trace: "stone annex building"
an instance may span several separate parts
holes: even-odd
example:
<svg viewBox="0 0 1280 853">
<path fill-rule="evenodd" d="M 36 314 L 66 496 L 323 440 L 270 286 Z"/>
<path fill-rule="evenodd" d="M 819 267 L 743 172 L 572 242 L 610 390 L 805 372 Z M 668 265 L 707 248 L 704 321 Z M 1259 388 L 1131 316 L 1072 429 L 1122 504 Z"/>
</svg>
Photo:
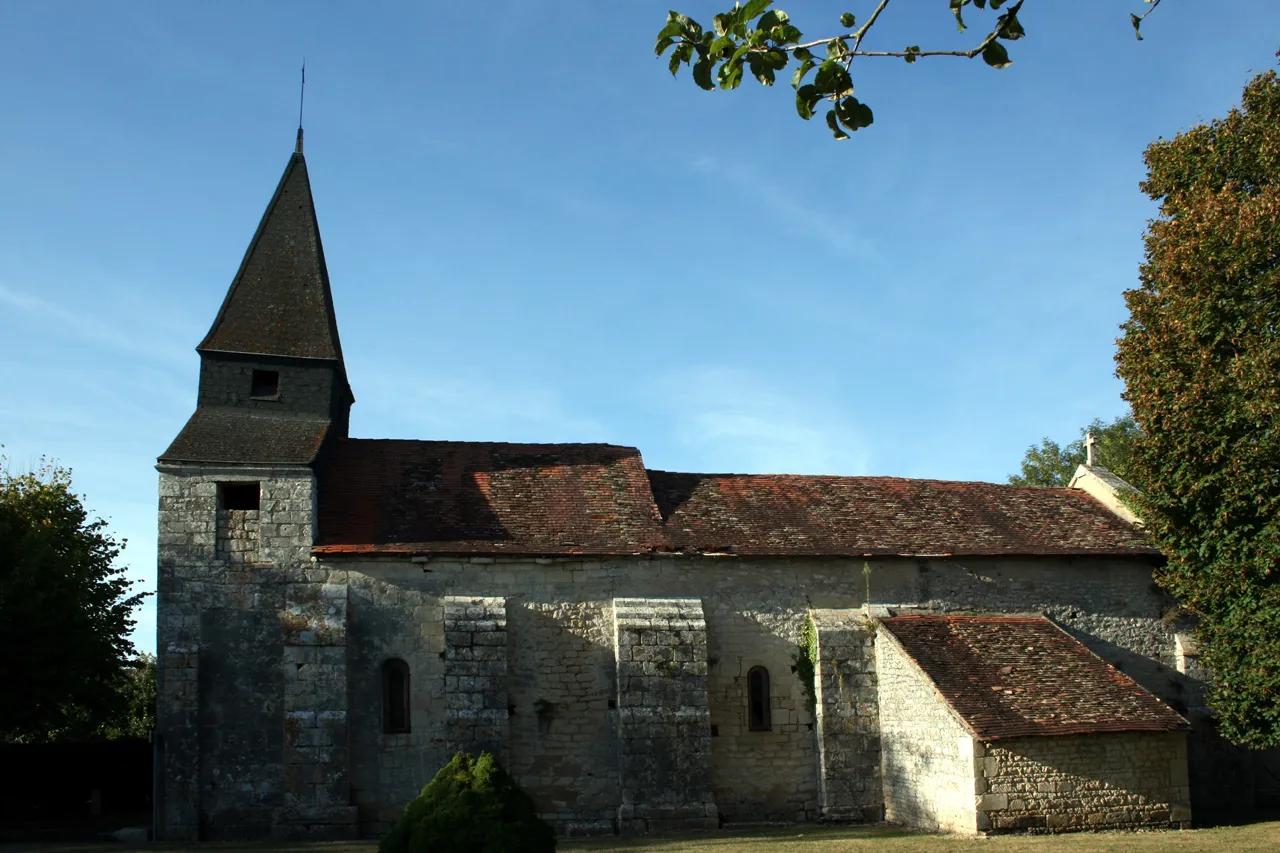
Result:
<svg viewBox="0 0 1280 853">
<path fill-rule="evenodd" d="M 681 831 L 731 823 L 882 819 L 963 832 L 1187 825 L 1194 814 L 1252 801 L 1251 764 L 1215 742 L 1203 719 L 1193 650 L 1166 618 L 1170 603 L 1151 581 L 1159 555 L 1114 496 L 1115 477 L 1083 465 L 1072 488 L 1044 489 L 901 478 L 673 473 L 647 469 L 637 448 L 599 444 L 518 444 L 348 438 L 350 390 L 299 131 L 298 143 L 200 352 L 198 407 L 159 461 L 159 837 L 172 840 L 378 836 L 456 750 L 494 751 L 562 834 Z"/>
</svg>

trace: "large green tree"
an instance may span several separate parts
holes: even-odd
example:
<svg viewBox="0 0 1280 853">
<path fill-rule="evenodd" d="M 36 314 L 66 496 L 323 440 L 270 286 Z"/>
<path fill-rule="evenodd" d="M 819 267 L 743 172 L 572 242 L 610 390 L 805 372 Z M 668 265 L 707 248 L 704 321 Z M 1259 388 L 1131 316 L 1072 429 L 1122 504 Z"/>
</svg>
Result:
<svg viewBox="0 0 1280 853">
<path fill-rule="evenodd" d="M 910 64 L 927 57 L 981 58 L 988 66 L 1001 70 L 1012 64 L 1007 45 L 1027 35 L 1019 16 L 1025 0 L 945 0 L 961 34 L 966 30 L 965 11 L 988 11 L 995 17 L 986 36 L 961 49 L 932 49 L 910 44 L 899 50 L 869 49 L 868 37 L 890 5 L 892 0 L 875 0 L 862 24 L 853 12 L 839 13 L 839 28 L 819 38 L 807 38 L 784 11 L 771 8 L 773 0 L 746 0 L 713 17 L 710 29 L 684 14 L 672 10 L 658 34 L 654 52 L 661 57 L 670 49 L 669 68 L 674 77 L 683 65 L 690 66 L 693 83 L 705 90 L 738 88 L 747 70 L 764 86 L 772 86 L 778 73 L 795 62 L 791 83 L 796 92 L 795 107 L 801 119 L 812 119 L 823 101 L 828 103 L 824 121 L 836 139 L 847 139 L 849 133 L 873 124 L 872 109 L 854 96 L 853 61 L 859 58 L 899 58 Z M 1131 12 L 1129 17 L 1136 36 L 1141 39 L 1141 25 L 1162 0 L 1142 0 L 1148 5 L 1141 15 Z M 917 14 L 922 2 L 916 0 L 911 14 Z M 907 5 L 899 1 L 894 11 L 902 11 Z M 930 0 L 941 11 L 943 0 Z"/>
<path fill-rule="evenodd" d="M 1141 432 L 1131 415 L 1124 415 L 1109 423 L 1096 418 L 1080 430 L 1080 438 L 1071 442 L 1064 447 L 1047 437 L 1043 438 L 1040 444 L 1028 447 L 1021 463 L 1020 473 L 1008 476 L 1009 483 L 1014 485 L 1048 487 L 1063 487 L 1069 484 L 1078 466 L 1087 460 L 1086 436 L 1092 435 L 1095 442 L 1094 451 L 1095 465 L 1105 468 L 1137 486 L 1132 480 L 1129 459 L 1134 441 Z"/>
<path fill-rule="evenodd" d="M 71 489 L 70 471 L 45 462 L 36 472 L 12 474 L 0 456 L 0 650 L 0 740 L 33 741 L 111 733 L 102 726 L 127 727 L 136 653 L 128 638 L 134 623 L 132 613 L 145 594 L 131 594 L 131 584 L 115 561 L 123 545 L 108 534 L 104 520 L 90 520 L 79 497 Z"/>
<path fill-rule="evenodd" d="M 1226 117 L 1150 145 L 1145 154 L 1148 176 L 1141 188 L 1161 206 L 1146 234 L 1140 286 L 1124 294 L 1130 311 L 1117 352 L 1118 373 L 1126 383 L 1125 395 L 1142 430 L 1130 463 L 1144 493 L 1133 498 L 1151 534 L 1169 560 L 1157 577 L 1197 618 L 1202 660 L 1213 672 L 1210 699 L 1222 732 L 1234 741 L 1256 747 L 1280 745 L 1280 430 L 1276 429 L 1280 406 L 1280 80 L 1268 71 L 1246 85 L 1241 106 Z"/>
</svg>

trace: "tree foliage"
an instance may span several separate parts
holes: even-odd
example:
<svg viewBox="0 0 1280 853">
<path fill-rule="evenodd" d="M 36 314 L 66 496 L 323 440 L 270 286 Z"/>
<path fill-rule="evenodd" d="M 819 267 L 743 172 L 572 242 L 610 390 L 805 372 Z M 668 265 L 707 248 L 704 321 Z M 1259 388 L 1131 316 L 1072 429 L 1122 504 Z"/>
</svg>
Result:
<svg viewBox="0 0 1280 853">
<path fill-rule="evenodd" d="M 459 752 L 408 805 L 401 818 L 379 844 L 379 853 L 553 853 L 556 845 L 553 828 L 538 817 L 533 799 L 521 790 L 490 753 L 484 752 L 477 758 Z"/>
<path fill-rule="evenodd" d="M 90 521 L 79 497 L 71 491 L 70 471 L 45 462 L 36 472 L 11 474 L 0 456 L 0 650 L 0 685 L 0 740 L 34 741 L 108 735 L 103 726 L 120 725 L 130 706 L 134 651 L 128 637 L 134 623 L 132 612 L 145 594 L 129 594 L 132 583 L 123 577 L 124 569 L 114 564 L 123 544 L 111 538 L 102 519 Z"/>
<path fill-rule="evenodd" d="M 1203 661 L 1213 672 L 1210 699 L 1222 732 L 1236 742 L 1258 747 L 1280 745 L 1280 431 L 1276 430 L 1280 406 L 1280 80 L 1268 71 L 1246 85 L 1241 106 L 1224 118 L 1152 144 L 1144 154 L 1149 176 L 1141 188 L 1161 206 L 1146 234 L 1140 286 L 1125 293 L 1130 312 L 1117 353 L 1118 373 L 1126 381 L 1126 396 L 1144 433 L 1135 444 L 1131 467 L 1145 490 L 1134 502 L 1169 563 L 1157 577 L 1197 618 Z"/>
<path fill-rule="evenodd" d="M 1130 458 L 1133 443 L 1141 432 L 1131 415 L 1124 415 L 1107 424 L 1096 418 L 1080 431 L 1080 438 L 1063 447 L 1047 437 L 1043 438 L 1039 446 L 1028 447 L 1021 464 L 1021 473 L 1010 475 L 1008 480 L 1011 485 L 1049 487 L 1065 487 L 1069 484 L 1078 466 L 1087 461 L 1086 437 L 1091 433 L 1095 440 L 1094 455 L 1095 464 L 1108 470 L 1140 488 L 1132 478 Z"/>
<path fill-rule="evenodd" d="M 872 125 L 874 118 L 871 108 L 855 97 L 851 68 L 856 57 L 897 57 L 912 65 L 920 58 L 939 56 L 981 58 L 987 65 L 1000 70 L 1012 64 L 1007 45 L 1027 34 L 1018 16 L 1025 0 L 946 0 L 961 33 L 968 29 L 963 16 L 967 7 L 997 13 L 991 31 L 971 48 L 946 50 L 923 49 L 918 45 L 909 45 L 900 50 L 867 50 L 862 45 L 891 0 L 880 0 L 862 25 L 851 11 L 839 15 L 840 32 L 808 41 L 783 10 L 772 8 L 772 0 L 747 0 L 714 17 L 712 29 L 706 29 L 694 19 L 672 10 L 657 37 L 655 52 L 660 57 L 670 50 L 668 68 L 674 77 L 683 65 L 690 67 L 693 83 L 705 90 L 738 88 L 747 69 L 764 86 L 772 86 L 778 73 L 795 61 L 791 83 L 796 92 L 795 107 L 801 119 L 810 120 L 823 100 L 831 104 L 824 117 L 835 139 L 849 139 L 848 133 Z M 1129 15 L 1136 35 L 1141 40 L 1141 24 L 1162 0 L 1143 0 L 1149 7 L 1142 15 Z"/>
</svg>

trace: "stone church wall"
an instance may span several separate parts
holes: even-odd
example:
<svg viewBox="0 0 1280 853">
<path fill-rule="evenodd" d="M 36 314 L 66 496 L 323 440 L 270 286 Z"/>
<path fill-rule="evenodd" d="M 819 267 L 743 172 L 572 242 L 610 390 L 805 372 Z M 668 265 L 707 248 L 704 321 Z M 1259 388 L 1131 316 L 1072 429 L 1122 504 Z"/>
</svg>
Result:
<svg viewBox="0 0 1280 853">
<path fill-rule="evenodd" d="M 886 631 L 880 630 L 876 642 L 876 660 L 879 691 L 882 766 L 886 821 L 929 830 L 972 833 L 978 830 L 975 797 L 976 790 L 974 744 L 971 732 L 960 722 L 923 673 Z"/>
<path fill-rule="evenodd" d="M 979 828 L 993 832 L 1015 830 L 1066 831 L 1085 829 L 1122 829 L 1190 827 L 1191 814 L 1187 770 L 1186 734 L 1179 732 L 1122 732 L 1072 736 L 1005 739 L 986 744 L 980 763 L 986 788 L 980 799 Z"/>
<path fill-rule="evenodd" d="M 447 682 L 446 598 L 474 596 L 504 600 L 507 676 L 505 696 L 493 699 L 507 710 L 509 767 L 561 833 L 614 832 L 625 787 L 613 607 L 615 599 L 699 599 L 705 619 L 710 780 L 716 813 L 725 823 L 780 822 L 835 817 L 878 820 L 883 811 L 877 719 L 875 653 L 860 609 L 868 587 L 861 560 L 812 559 L 650 558 L 540 560 L 484 557 L 424 561 L 349 558 L 321 562 L 323 567 L 349 570 L 352 787 L 364 833 L 377 834 L 450 755 L 447 724 L 454 682 Z M 1172 659 L 1172 638 L 1161 619 L 1162 598 L 1150 587 L 1150 568 L 1137 560 L 918 560 L 902 558 L 872 561 L 871 592 L 875 602 L 952 610 L 1053 611 L 1093 648 L 1137 672 L 1160 673 L 1163 662 L 1142 660 L 1149 653 Z M 378 667 L 389 657 L 403 658 L 412 670 L 413 726 L 408 734 L 382 734 Z M 820 638 L 819 689 L 843 697 L 811 712 L 805 687 L 793 672 L 802 625 L 813 612 Z M 764 665 L 771 675 L 771 731 L 748 731 L 747 672 Z M 1147 685 L 1169 692 L 1167 677 Z"/>
<path fill-rule="evenodd" d="M 345 652 L 324 652 L 337 661 L 326 679 L 339 693 L 322 702 L 314 690 L 285 687 L 320 673 L 285 661 L 299 643 L 318 649 L 332 640 L 310 632 L 313 616 L 322 624 L 330 608 L 311 608 L 303 604 L 328 577 L 310 564 L 314 482 L 310 469 L 185 467 L 164 467 L 160 474 L 158 589 L 158 729 L 160 736 L 160 836 L 172 840 L 264 838 L 287 817 L 283 810 L 314 804 L 318 785 L 325 787 L 335 802 L 346 803 L 342 752 L 328 751 L 326 761 L 306 760 L 320 754 L 319 736 L 285 723 L 296 713 L 331 712 L 324 722 L 330 743 L 345 744 Z M 260 482 L 259 511 L 218 509 L 218 483 Z M 330 588 L 346 606 L 345 573 L 339 586 Z M 297 632 L 290 634 L 285 623 L 293 610 Z M 295 733 L 317 744 L 291 742 Z M 345 612 L 329 621 L 345 623 Z"/>
</svg>

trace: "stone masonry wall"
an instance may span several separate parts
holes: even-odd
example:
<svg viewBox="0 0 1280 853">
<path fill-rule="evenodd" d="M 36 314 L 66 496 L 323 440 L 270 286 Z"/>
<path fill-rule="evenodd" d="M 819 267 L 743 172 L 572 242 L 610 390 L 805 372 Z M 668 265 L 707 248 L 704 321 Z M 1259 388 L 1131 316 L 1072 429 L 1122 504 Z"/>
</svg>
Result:
<svg viewBox="0 0 1280 853">
<path fill-rule="evenodd" d="M 445 735 L 446 747 L 450 752 L 491 753 L 505 766 L 508 757 L 507 642 L 505 600 L 497 597 L 449 596 L 444 599 L 444 625 Z"/>
<path fill-rule="evenodd" d="M 285 737 L 284 632 L 280 615 L 284 610 L 288 583 L 307 583 L 315 489 L 311 471 L 305 468 L 161 466 L 159 489 L 158 616 L 158 731 L 160 756 L 158 836 L 170 840 L 262 838 L 270 833 L 275 811 L 285 806 L 284 741 Z M 235 549 L 219 543 L 218 482 L 251 481 L 261 482 L 257 549 Z M 248 516 L 244 526 L 222 525 L 224 537 L 248 529 Z"/>
<path fill-rule="evenodd" d="M 975 801 L 976 784 L 974 744 L 971 733 L 959 720 L 916 664 L 904 653 L 892 636 L 882 629 L 876 635 L 876 654 L 881 730 L 881 753 L 886 821 L 924 829 L 971 833 L 978 829 Z"/>
<path fill-rule="evenodd" d="M 879 710 L 873 624 L 862 610 L 819 610 L 812 614 L 818 637 L 818 658 L 815 676 L 816 730 L 819 759 L 821 817 L 826 820 L 880 821 L 884 811 L 881 760 Z"/>
<path fill-rule="evenodd" d="M 503 599 L 507 615 L 507 695 L 493 697 L 507 711 L 508 765 L 561 832 L 612 831 L 621 799 L 616 682 L 612 620 L 614 597 L 700 599 L 705 617 L 711 794 L 722 820 L 731 823 L 819 818 L 822 768 L 846 767 L 855 778 L 848 790 L 876 788 L 875 739 L 819 732 L 792 667 L 806 614 L 859 609 L 866 595 L 860 560 L 687 557 L 593 559 L 440 558 L 309 561 L 310 515 L 301 501 L 277 505 L 275 479 L 310 489 L 310 472 L 264 471 L 259 566 L 235 571 L 214 555 L 216 481 L 232 476 L 189 469 L 163 476 L 161 559 L 162 732 L 173 748 L 162 809 L 174 836 L 195 837 L 201 825 L 197 787 L 199 744 L 192 745 L 201 661 L 199 611 L 206 607 L 224 608 L 224 615 L 250 611 L 276 615 L 284 610 L 286 582 L 345 584 L 347 595 L 347 688 L 350 797 L 365 835 L 381 832 L 448 758 L 444 601 L 449 596 Z M 1161 620 L 1163 599 L 1151 586 L 1148 565 L 1128 560 L 919 560 L 902 558 L 871 561 L 871 592 L 874 602 L 933 607 L 943 611 L 1054 612 L 1096 651 L 1121 663 L 1158 695 L 1171 691 L 1162 658 L 1173 658 L 1172 635 Z M 381 731 L 380 666 L 389 656 L 404 659 L 411 669 L 411 733 L 387 734 Z M 769 668 L 773 731 L 747 732 L 746 672 L 755 665 Z M 823 657 L 819 670 L 845 680 L 860 667 L 865 682 L 873 675 L 870 659 L 853 664 L 854 643 L 847 656 Z M 262 642 L 248 651 L 247 664 L 261 657 L 276 674 L 283 671 L 283 628 L 276 647 Z M 275 787 L 258 794 L 269 808 L 284 806 L 283 770 Z M 205 751 L 205 763 L 213 769 L 235 765 L 231 755 Z M 207 813 L 205 837 L 219 837 L 219 816 Z M 291 513 L 307 519 L 285 535 L 279 525 Z M 850 723 L 837 702 L 828 720 Z M 267 707 L 283 709 L 283 686 Z M 264 700 L 275 688 L 267 678 L 259 683 Z M 827 629 L 828 652 L 842 642 Z M 270 760 L 283 767 L 282 749 Z"/>
<path fill-rule="evenodd" d="M 993 832 L 1015 830 L 1065 831 L 1085 829 L 1120 829 L 1189 827 L 1191 817 L 1185 733 L 1121 732 L 1073 736 L 1005 739 L 989 743 L 979 753 L 985 791 L 980 791 L 978 827 Z"/>
<path fill-rule="evenodd" d="M 226 564 L 240 565 L 259 561 L 258 547 L 260 510 L 236 510 L 218 509 L 216 517 L 216 558 Z"/>
<path fill-rule="evenodd" d="M 701 601 L 706 624 L 708 717 L 712 798 L 724 823 L 814 820 L 822 815 L 821 773 L 829 767 L 828 801 L 834 811 L 847 794 L 841 817 L 869 819 L 879 815 L 882 793 L 874 703 L 868 693 L 875 677 L 874 653 L 840 627 L 862 610 L 867 586 L 860 560 L 698 558 L 534 559 L 466 558 L 331 560 L 322 565 L 349 570 L 352 787 L 364 834 L 377 834 L 446 760 L 443 604 L 447 596 L 503 598 L 506 602 L 508 751 L 510 769 L 561 833 L 612 832 L 621 802 L 617 702 L 612 613 L 613 598 L 693 598 Z M 903 558 L 870 561 L 873 601 L 985 612 L 1057 611 L 1092 648 L 1125 662 L 1129 671 L 1158 672 L 1159 661 L 1141 662 L 1147 652 L 1173 655 L 1172 635 L 1160 617 L 1163 597 L 1150 586 L 1150 567 L 1139 561 L 1042 559 L 920 560 Z M 381 734 L 379 667 L 388 656 L 404 659 L 412 670 L 413 732 L 395 735 Z M 831 726 L 820 732 L 793 667 L 804 619 L 811 610 L 820 629 L 819 688 L 856 701 L 823 703 Z M 757 664 L 770 671 L 772 732 L 748 732 L 746 674 Z M 1149 687 L 1170 689 L 1161 675 Z"/>
<path fill-rule="evenodd" d="M 619 828 L 628 833 L 671 832 L 716 828 L 719 820 L 711 789 L 710 732 L 707 692 L 706 625 L 699 599 L 617 598 L 613 601 L 617 671 L 621 799 L 618 814 Z"/>
</svg>

